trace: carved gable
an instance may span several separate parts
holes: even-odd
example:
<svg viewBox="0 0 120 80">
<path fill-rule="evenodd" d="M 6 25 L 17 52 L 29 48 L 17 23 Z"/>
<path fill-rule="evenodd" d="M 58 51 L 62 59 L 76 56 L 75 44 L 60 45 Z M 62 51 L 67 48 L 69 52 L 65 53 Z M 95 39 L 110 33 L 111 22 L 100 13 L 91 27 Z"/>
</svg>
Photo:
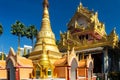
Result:
<svg viewBox="0 0 120 80">
<path fill-rule="evenodd" d="M 80 4 L 77 9 L 77 10 L 72 18 L 68 24 L 68 29 L 72 28 L 83 27 L 87 27 L 91 20 L 92 15 L 94 15 L 94 12 L 93 11 L 89 11 L 87 8 L 83 7 L 81 3 Z"/>
</svg>

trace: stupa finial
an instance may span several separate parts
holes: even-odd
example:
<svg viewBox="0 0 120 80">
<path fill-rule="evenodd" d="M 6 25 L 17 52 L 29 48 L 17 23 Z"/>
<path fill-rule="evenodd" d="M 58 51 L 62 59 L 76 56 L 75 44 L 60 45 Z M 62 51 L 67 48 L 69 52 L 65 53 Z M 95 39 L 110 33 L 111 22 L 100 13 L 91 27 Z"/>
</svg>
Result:
<svg viewBox="0 0 120 80">
<path fill-rule="evenodd" d="M 49 7 L 49 5 L 48 0 L 44 0 L 43 3 L 43 7 Z"/>
<path fill-rule="evenodd" d="M 80 2 L 80 6 L 82 6 L 82 2 Z"/>
</svg>

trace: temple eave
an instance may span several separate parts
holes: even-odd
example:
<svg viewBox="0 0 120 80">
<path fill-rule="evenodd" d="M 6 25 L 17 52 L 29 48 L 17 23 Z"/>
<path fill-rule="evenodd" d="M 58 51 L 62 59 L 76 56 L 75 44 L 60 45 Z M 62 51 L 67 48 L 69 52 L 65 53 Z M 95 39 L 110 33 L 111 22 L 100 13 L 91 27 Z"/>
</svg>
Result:
<svg viewBox="0 0 120 80">
<path fill-rule="evenodd" d="M 101 47 L 104 46 L 111 46 L 112 47 L 116 45 L 112 44 L 110 43 L 112 42 L 102 42 L 100 43 L 93 44 L 89 45 L 91 44 L 87 45 L 82 45 L 82 47 L 75 47 L 75 50 L 82 50 L 92 48 L 100 47 L 101 45 Z"/>
</svg>

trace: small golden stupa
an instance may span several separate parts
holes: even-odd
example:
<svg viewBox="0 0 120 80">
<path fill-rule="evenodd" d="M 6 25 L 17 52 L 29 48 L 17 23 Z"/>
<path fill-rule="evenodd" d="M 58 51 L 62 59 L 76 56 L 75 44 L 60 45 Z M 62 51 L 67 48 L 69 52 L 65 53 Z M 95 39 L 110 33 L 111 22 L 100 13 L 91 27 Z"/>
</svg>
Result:
<svg viewBox="0 0 120 80">
<path fill-rule="evenodd" d="M 55 61 L 61 58 L 62 56 L 62 54 L 60 53 L 56 44 L 55 36 L 53 32 L 52 31 L 49 17 L 48 6 L 49 8 L 48 0 L 44 0 L 43 3 L 43 15 L 42 19 L 41 28 L 37 36 L 37 41 L 33 50 L 30 54 L 29 59 L 31 59 L 33 62 L 34 66 L 34 70 L 33 74 L 35 74 L 32 76 L 36 77 L 47 78 L 49 76 L 48 73 L 49 70 L 50 71 L 52 72 L 50 72 L 49 73 L 51 73 L 51 76 L 53 76 L 53 75 L 54 65 L 53 65 Z"/>
</svg>

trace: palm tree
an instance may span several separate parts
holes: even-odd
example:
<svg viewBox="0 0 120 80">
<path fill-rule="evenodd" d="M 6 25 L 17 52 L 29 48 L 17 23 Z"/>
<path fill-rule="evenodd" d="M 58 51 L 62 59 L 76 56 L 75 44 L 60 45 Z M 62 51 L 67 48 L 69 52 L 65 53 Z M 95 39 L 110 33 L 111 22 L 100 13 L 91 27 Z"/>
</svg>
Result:
<svg viewBox="0 0 120 80">
<path fill-rule="evenodd" d="M 32 48 L 33 47 L 34 39 L 37 35 L 38 31 L 35 26 L 36 25 L 31 25 L 27 28 L 26 33 L 26 37 L 30 39 L 31 39 L 32 43 L 31 41 L 32 44 Z"/>
<path fill-rule="evenodd" d="M 0 36 L 3 32 L 3 28 L 1 23 L 0 26 Z"/>
<path fill-rule="evenodd" d="M 11 33 L 14 35 L 18 36 L 18 53 L 19 55 L 20 47 L 20 38 L 24 36 L 25 36 L 25 31 L 26 29 L 24 24 L 19 21 L 16 21 L 15 24 L 14 23 L 11 27 Z"/>
</svg>

